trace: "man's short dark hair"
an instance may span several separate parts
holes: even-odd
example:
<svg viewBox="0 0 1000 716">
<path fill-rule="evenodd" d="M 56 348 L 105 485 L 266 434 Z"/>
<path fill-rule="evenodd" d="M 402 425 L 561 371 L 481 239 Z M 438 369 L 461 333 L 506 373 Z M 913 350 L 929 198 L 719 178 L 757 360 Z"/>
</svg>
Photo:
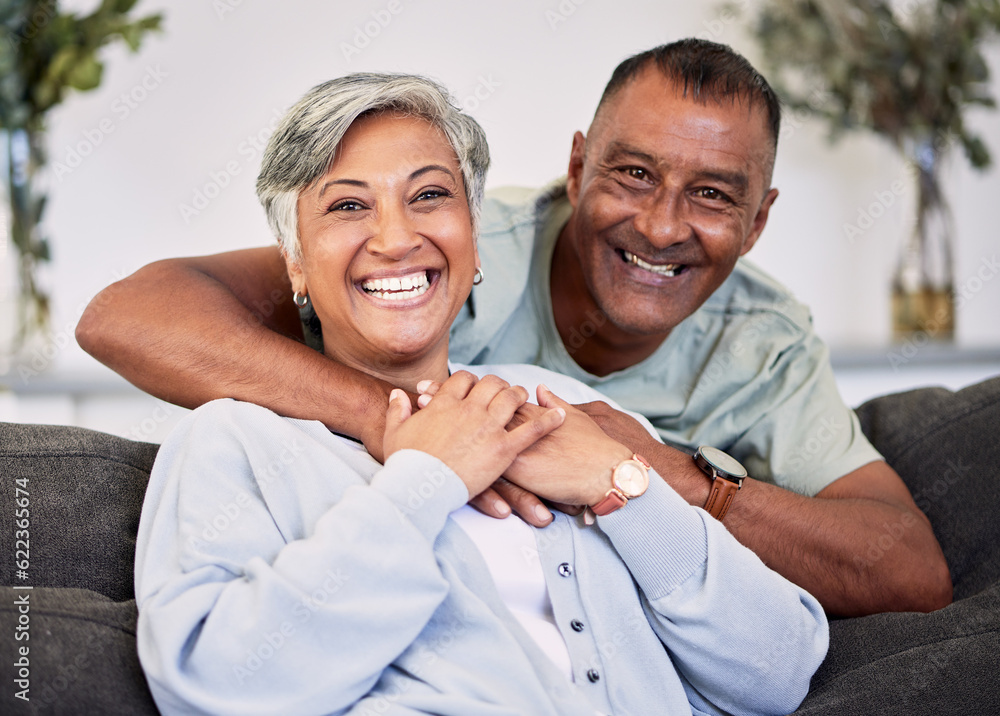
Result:
<svg viewBox="0 0 1000 716">
<path fill-rule="evenodd" d="M 654 63 L 664 76 L 682 88 L 685 97 L 690 90 L 691 96 L 719 101 L 726 99 L 745 99 L 749 106 L 760 106 L 766 111 L 769 129 L 776 150 L 780 124 L 780 101 L 766 80 L 744 57 L 725 45 L 705 40 L 689 38 L 653 48 L 628 58 L 618 65 L 605 89 L 598 106 L 598 114 L 604 103 L 644 70 L 650 63 Z"/>
</svg>

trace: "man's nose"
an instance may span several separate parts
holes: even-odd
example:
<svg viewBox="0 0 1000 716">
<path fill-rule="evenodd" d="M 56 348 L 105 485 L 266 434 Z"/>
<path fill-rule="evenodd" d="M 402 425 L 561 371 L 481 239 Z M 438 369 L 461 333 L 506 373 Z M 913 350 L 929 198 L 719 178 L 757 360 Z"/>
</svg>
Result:
<svg viewBox="0 0 1000 716">
<path fill-rule="evenodd" d="M 683 198 L 672 192 L 659 192 L 654 196 L 650 197 L 633 219 L 634 228 L 653 246 L 658 249 L 663 249 L 686 240 L 690 237 L 691 230 L 685 218 Z"/>
<path fill-rule="evenodd" d="M 424 240 L 412 219 L 402 207 L 395 207 L 380 212 L 374 227 L 374 233 L 366 244 L 366 248 L 369 253 L 380 255 L 395 260 L 401 260 L 421 247 Z"/>
</svg>

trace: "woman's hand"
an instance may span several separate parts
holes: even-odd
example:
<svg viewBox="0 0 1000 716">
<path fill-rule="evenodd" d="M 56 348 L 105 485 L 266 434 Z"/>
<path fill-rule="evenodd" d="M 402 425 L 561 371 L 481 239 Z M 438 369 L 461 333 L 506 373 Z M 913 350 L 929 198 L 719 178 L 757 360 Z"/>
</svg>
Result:
<svg viewBox="0 0 1000 716">
<path fill-rule="evenodd" d="M 390 394 L 383 445 L 385 458 L 399 450 L 409 448 L 420 450 L 436 457 L 450 467 L 465 483 L 471 496 L 477 495 L 492 484 L 510 465 L 519 454 L 561 425 L 565 417 L 565 411 L 557 406 L 535 413 L 515 427 L 506 429 L 515 412 L 526 403 L 528 395 L 524 387 L 512 386 L 496 376 L 487 376 L 480 380 L 467 371 L 458 371 L 437 388 L 433 402 L 415 414 L 407 393 L 397 389 Z"/>
</svg>

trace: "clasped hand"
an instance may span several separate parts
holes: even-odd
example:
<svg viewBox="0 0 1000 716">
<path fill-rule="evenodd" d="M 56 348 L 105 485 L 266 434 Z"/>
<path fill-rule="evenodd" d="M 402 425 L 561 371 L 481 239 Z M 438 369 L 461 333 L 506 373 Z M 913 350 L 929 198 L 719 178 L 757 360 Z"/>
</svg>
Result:
<svg viewBox="0 0 1000 716">
<path fill-rule="evenodd" d="M 487 376 L 480 380 L 467 371 L 458 371 L 437 388 L 433 403 L 414 413 L 408 394 L 399 389 L 391 391 L 382 450 L 387 458 L 399 450 L 409 448 L 420 450 L 436 457 L 447 465 L 463 480 L 471 497 L 478 495 L 504 473 L 521 453 L 562 424 L 567 414 L 561 408 L 553 407 L 534 414 L 516 425 L 508 428 L 514 415 L 528 400 L 527 390 L 519 386 L 512 386 L 496 376 Z"/>
<path fill-rule="evenodd" d="M 408 396 L 393 393 L 387 419 L 385 454 L 402 447 L 414 447 L 439 457 L 467 483 L 473 505 L 490 515 L 503 516 L 510 510 L 490 485 L 496 477 L 503 475 L 497 486 L 526 520 L 540 527 L 552 520 L 551 516 L 537 498 L 548 500 L 566 511 L 596 503 L 608 492 L 613 466 L 632 455 L 632 451 L 608 435 L 586 413 L 563 401 L 542 385 L 537 390 L 538 405 L 527 403 L 527 391 L 490 375 L 477 382 L 474 376 L 463 371 L 441 384 L 426 381 L 418 386 L 420 411 L 413 414 Z M 433 418 L 407 436 L 407 445 L 399 443 L 399 432 L 409 422 L 433 414 Z M 486 399 L 495 404 L 492 410 L 481 410 Z M 402 411 L 393 419 L 396 403 Z"/>
</svg>

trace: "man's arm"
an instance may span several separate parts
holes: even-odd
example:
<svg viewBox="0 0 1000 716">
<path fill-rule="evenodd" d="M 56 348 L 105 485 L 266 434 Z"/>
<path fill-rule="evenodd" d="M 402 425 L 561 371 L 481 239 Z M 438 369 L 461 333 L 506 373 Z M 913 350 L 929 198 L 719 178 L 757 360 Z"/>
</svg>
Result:
<svg viewBox="0 0 1000 716">
<path fill-rule="evenodd" d="M 78 324 L 76 338 L 83 349 L 140 388 L 164 400 L 190 409 L 217 398 L 229 397 L 258 404 L 289 417 L 320 420 L 333 430 L 362 439 L 372 455 L 381 456 L 386 406 L 391 385 L 334 362 L 304 345 L 299 321 L 283 260 L 276 246 L 201 257 L 159 261 L 106 288 L 91 301 Z"/>
<path fill-rule="evenodd" d="M 770 567 L 816 596 L 829 613 L 840 616 L 855 616 L 886 611 L 932 611 L 951 603 L 952 587 L 947 563 L 925 515 L 918 509 L 901 478 L 883 461 L 874 461 L 834 481 L 812 499 L 764 482 L 746 479 L 724 521 L 727 528 Z M 599 401 L 582 406 L 611 436 L 645 456 L 677 492 L 692 505 L 704 506 L 710 491 L 710 481 L 687 454 L 658 442 L 637 421 Z"/>
</svg>

